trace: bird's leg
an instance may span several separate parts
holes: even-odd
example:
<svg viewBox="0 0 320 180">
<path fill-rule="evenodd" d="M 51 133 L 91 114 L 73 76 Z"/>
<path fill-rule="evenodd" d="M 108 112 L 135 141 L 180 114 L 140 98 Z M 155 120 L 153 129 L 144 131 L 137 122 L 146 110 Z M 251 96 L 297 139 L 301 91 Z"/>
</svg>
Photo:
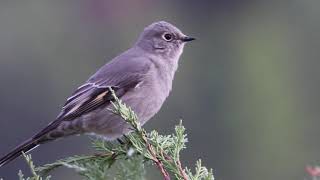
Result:
<svg viewBox="0 0 320 180">
<path fill-rule="evenodd" d="M 117 138 L 117 140 L 121 145 L 126 144 L 120 139 L 122 138 Z"/>
</svg>

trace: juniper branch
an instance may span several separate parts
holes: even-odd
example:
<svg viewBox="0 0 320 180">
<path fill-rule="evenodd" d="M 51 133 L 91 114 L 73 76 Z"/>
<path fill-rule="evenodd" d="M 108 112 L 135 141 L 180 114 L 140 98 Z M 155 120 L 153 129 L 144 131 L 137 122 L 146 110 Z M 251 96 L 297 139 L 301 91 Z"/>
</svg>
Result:
<svg viewBox="0 0 320 180">
<path fill-rule="evenodd" d="M 31 155 L 26 155 L 23 151 L 22 154 L 26 161 L 30 169 L 32 176 L 33 177 L 24 178 L 24 175 L 20 169 L 18 175 L 19 176 L 19 180 L 41 180 L 45 179 L 46 180 L 50 180 L 51 176 L 48 176 L 44 178 L 37 174 L 37 173 L 34 163 L 33 163 Z"/>
<path fill-rule="evenodd" d="M 175 133 L 170 135 L 161 135 L 156 131 L 152 131 L 148 133 L 142 128 L 135 113 L 117 98 L 113 90 L 109 88 L 114 98 L 113 105 L 112 112 L 119 116 L 132 126 L 132 132 L 125 136 L 121 141 L 121 143 L 111 142 L 107 142 L 100 139 L 96 139 L 92 140 L 93 147 L 99 152 L 95 155 L 83 156 L 75 156 L 64 159 L 37 168 L 33 171 L 42 175 L 46 174 L 58 167 L 63 166 L 74 169 L 81 175 L 87 179 L 96 180 L 111 178 L 112 173 L 114 175 L 114 179 L 143 179 L 145 173 L 144 170 L 144 164 L 151 162 L 159 169 L 165 180 L 170 180 L 170 175 L 179 180 L 214 180 L 212 170 L 209 170 L 201 164 L 200 159 L 196 164 L 195 173 L 193 174 L 189 168 L 183 168 L 180 159 L 180 154 L 181 150 L 185 149 L 187 140 L 184 127 L 182 125 L 182 120 L 175 128 Z"/>
</svg>

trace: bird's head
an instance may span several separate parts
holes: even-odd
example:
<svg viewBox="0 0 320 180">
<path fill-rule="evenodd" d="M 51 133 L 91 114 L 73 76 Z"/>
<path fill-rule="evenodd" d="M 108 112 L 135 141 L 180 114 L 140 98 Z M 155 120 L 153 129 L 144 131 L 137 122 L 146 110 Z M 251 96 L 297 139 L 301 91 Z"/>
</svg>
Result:
<svg viewBox="0 0 320 180">
<path fill-rule="evenodd" d="M 159 55 L 165 58 L 177 58 L 181 55 L 185 43 L 194 40 L 195 38 L 190 37 L 182 33 L 178 28 L 171 24 L 167 22 L 163 21 L 158 21 L 160 22 L 155 22 L 145 28 L 143 32 L 141 33 L 139 38 L 137 42 L 137 46 L 153 54 Z"/>
</svg>

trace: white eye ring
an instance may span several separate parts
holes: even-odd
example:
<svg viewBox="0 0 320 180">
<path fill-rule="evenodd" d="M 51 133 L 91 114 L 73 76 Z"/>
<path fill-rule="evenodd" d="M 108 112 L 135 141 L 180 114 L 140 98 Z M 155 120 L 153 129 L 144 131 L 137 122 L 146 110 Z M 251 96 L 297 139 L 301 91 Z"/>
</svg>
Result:
<svg viewBox="0 0 320 180">
<path fill-rule="evenodd" d="M 173 40 L 173 35 L 169 33 L 164 33 L 162 36 L 163 39 L 168 42 Z"/>
</svg>

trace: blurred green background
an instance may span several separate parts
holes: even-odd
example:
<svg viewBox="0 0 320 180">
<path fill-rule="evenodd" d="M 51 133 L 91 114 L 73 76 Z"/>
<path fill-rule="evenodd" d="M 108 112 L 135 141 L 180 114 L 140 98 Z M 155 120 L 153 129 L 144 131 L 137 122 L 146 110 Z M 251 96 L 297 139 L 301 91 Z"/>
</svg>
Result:
<svg viewBox="0 0 320 180">
<path fill-rule="evenodd" d="M 0 5 L 0 122 L 1 132 L 0 155 L 4 154 L 53 120 L 59 112 L 62 104 L 75 88 L 83 82 L 98 68 L 116 55 L 130 47 L 144 27 L 154 21 L 165 20 L 174 24 L 187 34 L 198 38 L 198 40 L 188 44 L 180 60 L 179 70 L 176 74 L 172 93 L 160 112 L 146 126 L 147 130 L 156 129 L 163 133 L 173 132 L 173 126 L 182 118 L 188 133 L 189 140 L 188 147 L 183 154 L 183 165 L 192 166 L 198 158 L 202 158 L 205 165 L 213 168 L 217 180 L 267 180 L 274 179 L 289 180 L 296 179 L 301 180 L 306 177 L 304 169 L 307 164 L 317 163 L 320 158 L 319 126 L 320 80 L 320 18 L 320 0 L 271 0 L 267 1 L 251 0 L 219 0 L 195 1 L 177 0 L 173 1 L 129 0 L 124 1 L 82 0 L 28 0 L 1 0 Z M 91 150 L 87 136 L 69 138 L 41 146 L 32 153 L 35 163 L 39 165 L 74 154 L 89 154 Z M 6 180 L 17 179 L 18 169 L 29 172 L 25 161 L 21 158 L 0 169 L 0 176 Z M 74 180 L 79 178 L 72 170 L 60 169 L 53 173 L 53 179 L 63 179 Z M 149 179 L 161 179 L 158 173 L 149 173 Z"/>
</svg>

